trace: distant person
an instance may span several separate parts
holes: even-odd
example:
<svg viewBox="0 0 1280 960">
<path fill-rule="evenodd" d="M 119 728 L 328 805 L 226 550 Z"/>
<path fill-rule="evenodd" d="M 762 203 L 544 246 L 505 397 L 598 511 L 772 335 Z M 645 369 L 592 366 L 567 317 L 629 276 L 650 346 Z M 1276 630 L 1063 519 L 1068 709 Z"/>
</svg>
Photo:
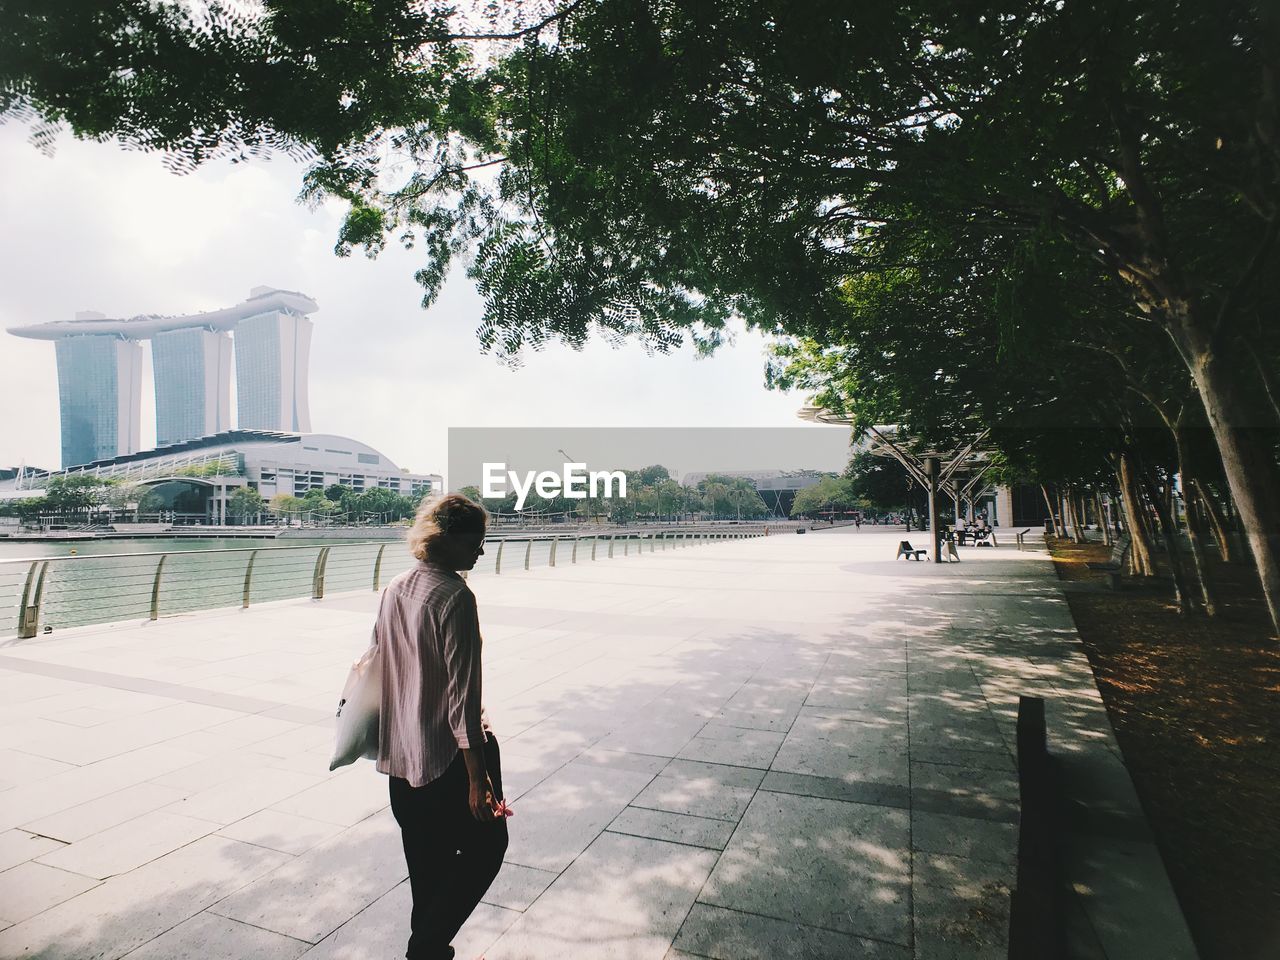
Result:
<svg viewBox="0 0 1280 960">
<path fill-rule="evenodd" d="M 376 642 L 383 647 L 383 686 L 377 770 L 389 775 L 390 807 L 401 830 L 413 901 L 407 960 L 448 960 L 455 955 L 450 943 L 499 872 L 508 842 L 498 746 L 482 709 L 481 639 L 475 597 L 458 572 L 472 569 L 482 554 L 488 516 L 482 507 L 461 495 L 451 494 L 421 506 L 407 538 L 418 564 L 391 582 L 384 592 L 376 626 Z"/>
<path fill-rule="evenodd" d="M 854 519 L 856 530 L 860 531 L 861 523 L 861 516 L 856 514 Z"/>
</svg>

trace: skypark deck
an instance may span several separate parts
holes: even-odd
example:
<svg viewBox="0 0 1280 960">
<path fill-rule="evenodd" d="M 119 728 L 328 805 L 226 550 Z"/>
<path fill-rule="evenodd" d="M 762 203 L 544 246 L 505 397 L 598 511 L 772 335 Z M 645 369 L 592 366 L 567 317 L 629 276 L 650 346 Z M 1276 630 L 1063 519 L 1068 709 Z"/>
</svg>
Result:
<svg viewBox="0 0 1280 960">
<path fill-rule="evenodd" d="M 186 315 L 144 315 L 128 318 L 108 318 L 99 316 L 10 327 L 8 333 L 31 339 L 55 340 L 69 336 L 108 335 L 136 339 L 148 339 L 159 333 L 182 329 L 231 330 L 243 320 L 273 311 L 288 311 L 302 316 L 318 311 L 317 303 L 309 297 L 297 292 L 263 288 L 261 292 L 232 307 Z"/>
<path fill-rule="evenodd" d="M 507 796 L 515 810 L 505 868 L 455 943 L 458 958 L 515 959 L 1004 958 L 1019 810 L 1012 746 L 1018 694 L 1042 695 L 1048 703 L 1050 747 L 1077 786 L 1082 826 L 1069 839 L 1073 937 L 1085 957 L 1190 958 L 1196 956 L 1144 820 L 1051 564 L 1042 550 L 964 549 L 960 565 L 893 563 L 899 534 L 845 528 L 502 575 L 473 575 L 486 642 L 485 700 L 501 745 Z M 0 957 L 170 959 L 179 957 L 356 960 L 401 956 L 407 935 L 410 891 L 384 779 L 366 762 L 328 774 L 332 710 L 347 667 L 366 642 L 377 598 L 368 592 L 74 631 L 0 646 Z"/>
</svg>

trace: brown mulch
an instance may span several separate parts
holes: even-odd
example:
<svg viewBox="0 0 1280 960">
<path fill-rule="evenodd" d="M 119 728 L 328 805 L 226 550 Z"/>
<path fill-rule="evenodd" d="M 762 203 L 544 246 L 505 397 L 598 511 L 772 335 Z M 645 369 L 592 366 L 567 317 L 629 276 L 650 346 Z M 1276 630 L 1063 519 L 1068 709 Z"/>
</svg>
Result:
<svg viewBox="0 0 1280 960">
<path fill-rule="evenodd" d="M 1118 739 L 1182 907 L 1203 960 L 1276 960 L 1280 954 L 1280 644 L 1271 635 L 1256 578 L 1248 566 L 1216 563 L 1213 572 L 1221 585 L 1223 611 L 1218 618 L 1179 615 L 1173 604 L 1170 582 L 1126 580 L 1119 592 L 1071 592 L 1068 599 Z M 1062 580 L 1105 582 L 1107 574 L 1087 569 L 1086 561 L 1106 561 L 1108 548 L 1051 540 L 1055 564 Z"/>
</svg>

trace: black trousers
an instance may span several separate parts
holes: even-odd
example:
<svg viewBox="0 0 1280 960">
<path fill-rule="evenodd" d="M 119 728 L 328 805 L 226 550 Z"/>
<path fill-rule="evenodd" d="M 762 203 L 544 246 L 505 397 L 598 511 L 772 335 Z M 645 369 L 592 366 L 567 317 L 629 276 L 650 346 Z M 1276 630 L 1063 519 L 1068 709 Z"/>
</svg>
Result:
<svg viewBox="0 0 1280 960">
<path fill-rule="evenodd" d="M 469 777 L 460 751 L 442 776 L 417 789 L 401 778 L 390 777 L 390 806 L 401 831 L 413 899 L 411 934 L 406 955 L 407 960 L 447 960 L 454 955 L 449 944 L 499 872 L 509 839 L 505 819 L 483 822 L 473 818 L 469 805 Z M 485 745 L 486 764 L 496 798 L 503 798 L 499 749 L 492 734 Z"/>
</svg>

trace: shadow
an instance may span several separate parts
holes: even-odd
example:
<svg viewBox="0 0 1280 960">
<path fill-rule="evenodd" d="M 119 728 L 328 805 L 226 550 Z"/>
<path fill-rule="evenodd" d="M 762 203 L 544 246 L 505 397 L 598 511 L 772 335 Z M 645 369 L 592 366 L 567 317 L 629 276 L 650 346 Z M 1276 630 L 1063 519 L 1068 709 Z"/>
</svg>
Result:
<svg viewBox="0 0 1280 960">
<path fill-rule="evenodd" d="M 744 959 L 786 942 L 803 943 L 806 957 L 851 957 L 856 936 L 909 946 L 912 896 L 941 924 L 983 868 L 982 845 L 997 846 L 1017 812 L 1012 748 L 1018 695 L 1042 695 L 1048 703 L 1050 747 L 1103 774 L 1091 780 L 1102 797 L 1128 782 L 1085 657 L 1049 566 L 1017 555 L 943 566 L 855 560 L 821 564 L 792 539 L 777 548 L 800 556 L 815 580 L 800 578 L 763 608 L 777 619 L 753 618 L 709 598 L 669 615 L 660 602 L 667 596 L 708 598 L 737 588 L 738 563 L 702 561 L 710 552 L 673 553 L 632 610 L 590 609 L 581 592 L 630 603 L 627 571 L 592 578 L 563 566 L 522 575 L 510 606 L 481 599 L 481 623 L 498 635 L 486 643 L 486 700 L 502 749 L 511 820 L 510 876 L 554 878 L 544 889 L 522 892 L 513 880 L 463 930 L 467 950 L 489 957 L 662 956 L 664 943 L 702 956 Z M 0 933 L 0 954 L 55 958 L 117 957 L 148 942 L 176 957 L 183 924 L 199 914 L 227 937 L 247 927 L 300 943 L 310 960 L 396 955 L 408 933 L 403 863 L 395 822 L 384 809 L 301 852 L 288 835 L 264 830 L 248 842 L 210 836 L 112 881 L 111 894 L 90 892 Z M 912 810 L 947 823 L 952 835 L 934 849 L 913 849 Z M 950 901 L 913 893 L 913 869 L 938 856 L 953 873 L 935 872 L 930 888 L 957 892 Z M 326 611 L 300 605 L 271 629 L 307 635 Z M 822 594 L 830 614 L 810 615 L 808 594 Z M 562 606 L 528 606 L 535 589 Z M 335 655 L 335 685 L 346 668 Z"/>
</svg>

